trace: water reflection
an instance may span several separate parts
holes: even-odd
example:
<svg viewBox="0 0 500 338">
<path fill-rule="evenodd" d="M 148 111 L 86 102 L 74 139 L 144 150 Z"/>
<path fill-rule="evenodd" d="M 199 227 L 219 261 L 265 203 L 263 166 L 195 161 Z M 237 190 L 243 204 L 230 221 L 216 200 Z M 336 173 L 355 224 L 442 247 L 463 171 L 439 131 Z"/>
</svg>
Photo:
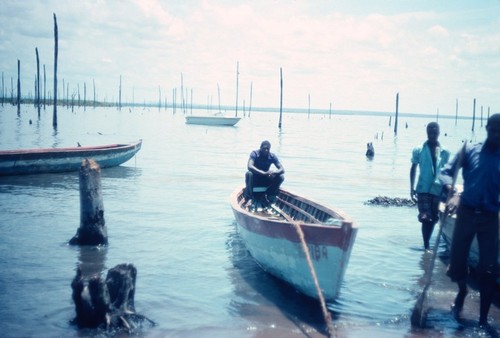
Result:
<svg viewBox="0 0 500 338">
<path fill-rule="evenodd" d="M 106 259 L 108 248 L 107 246 L 79 246 L 79 260 L 77 263 L 77 269 L 79 266 L 82 272 L 82 276 L 86 277 L 90 277 L 96 275 L 100 276 L 106 267 L 105 266 Z"/>
<path fill-rule="evenodd" d="M 60 139 L 58 137 L 57 123 L 53 125 L 53 130 L 52 134 L 53 140 L 52 146 L 53 148 L 57 148 L 58 147 L 60 143 Z"/>
<path fill-rule="evenodd" d="M 101 169 L 101 174 L 103 179 L 109 178 L 116 179 L 132 178 L 133 177 L 141 176 L 143 171 L 141 167 L 136 167 L 134 162 L 136 158 L 135 156 L 127 163 L 134 163 L 134 166 L 120 166 L 108 168 Z"/>
<path fill-rule="evenodd" d="M 72 172 L 35 174 L 33 175 L 22 175 L 0 176 L 0 192 L 7 192 L 13 188 L 18 187 L 45 188 L 72 189 L 79 189 L 79 171 L 74 171 Z M 107 168 L 101 169 L 101 174 L 103 179 L 124 179 L 139 176 L 142 174 L 142 169 L 137 167 L 118 166 L 118 167 Z"/>
<path fill-rule="evenodd" d="M 79 176 L 78 172 L 70 172 L 66 173 L 53 173 L 29 175 L 0 176 L 0 192 L 6 192 L 17 187 L 42 188 L 50 188 L 73 189 L 78 189 L 78 184 Z"/>
<path fill-rule="evenodd" d="M 253 325 L 260 325 L 262 329 L 272 326 L 282 326 L 276 324 L 285 319 L 294 325 L 293 330 L 299 329 L 307 335 L 305 331 L 312 329 L 323 334 L 327 333 L 327 327 L 318 301 L 297 292 L 293 287 L 265 272 L 256 262 L 247 250 L 236 229 L 237 224 L 233 223 L 234 230 L 229 233 L 226 243 L 226 247 L 233 266 L 228 272 L 233 284 L 235 297 L 231 300 L 229 310 L 236 318 L 245 318 L 251 320 Z"/>
</svg>

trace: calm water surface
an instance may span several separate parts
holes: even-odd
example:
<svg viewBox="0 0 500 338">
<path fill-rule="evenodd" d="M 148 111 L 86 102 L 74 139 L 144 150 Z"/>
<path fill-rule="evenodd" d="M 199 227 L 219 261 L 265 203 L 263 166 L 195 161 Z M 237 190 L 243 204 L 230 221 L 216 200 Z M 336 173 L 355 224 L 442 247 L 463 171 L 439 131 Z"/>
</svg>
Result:
<svg viewBox="0 0 500 338">
<path fill-rule="evenodd" d="M 333 315 L 336 335 L 348 337 L 476 336 L 476 329 L 457 325 L 447 310 L 455 291 L 444 276 L 444 264 L 439 262 L 434 273 L 435 285 L 430 292 L 435 308 L 429 314 L 429 329 L 413 330 L 410 324 L 410 314 L 422 286 L 423 265 L 427 259 L 421 249 L 420 225 L 414 208 L 388 208 L 368 206 L 363 203 L 376 196 L 408 197 L 411 149 L 425 140 L 426 118 L 401 118 L 397 139 L 387 117 L 284 114 L 282 131 L 277 128 L 279 115 L 275 113 L 256 113 L 244 118 L 234 128 L 185 125 L 183 113 L 154 109 L 132 108 L 119 111 L 113 108 L 59 110 L 57 131 L 52 128 L 52 109 L 42 110 L 40 118 L 32 106 L 23 106 L 19 117 L 14 106 L 2 106 L 0 110 L 0 149 L 108 144 L 143 139 L 143 146 L 137 156 L 121 166 L 102 170 L 102 186 L 109 245 L 102 249 L 73 247 L 66 244 L 79 227 L 79 200 L 78 173 L 51 174 L 0 178 L 0 327 L 2 336 L 75 337 L 99 335 L 93 331 L 79 331 L 68 322 L 75 316 L 70 284 L 78 265 L 98 274 L 121 263 L 133 263 L 138 269 L 135 309 L 158 323 L 156 327 L 146 327 L 137 335 L 147 337 L 265 337 L 324 336 L 326 327 L 318 304 L 262 271 L 249 255 L 238 235 L 229 202 L 229 194 L 242 183 L 248 155 L 264 139 L 269 139 L 286 168 L 285 188 L 345 211 L 360 227 L 339 298 L 327 306 Z M 441 141 L 455 153 L 464 138 L 480 140 L 485 137 L 484 128 L 476 121 L 476 134 L 470 134 L 471 122 L 441 119 Z M 367 142 L 373 142 L 376 153 L 371 161 L 364 156 Z"/>
</svg>

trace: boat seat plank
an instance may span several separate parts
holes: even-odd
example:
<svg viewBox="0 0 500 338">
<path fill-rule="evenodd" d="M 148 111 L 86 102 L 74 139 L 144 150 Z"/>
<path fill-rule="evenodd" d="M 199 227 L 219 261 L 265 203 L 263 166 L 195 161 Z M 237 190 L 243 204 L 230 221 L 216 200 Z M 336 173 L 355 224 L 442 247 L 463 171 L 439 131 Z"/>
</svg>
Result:
<svg viewBox="0 0 500 338">
<path fill-rule="evenodd" d="M 309 213 L 286 201 L 278 197 L 279 202 L 294 210 L 299 213 L 308 218 L 311 223 L 319 224 L 323 222 L 321 222 L 312 215 Z"/>
</svg>

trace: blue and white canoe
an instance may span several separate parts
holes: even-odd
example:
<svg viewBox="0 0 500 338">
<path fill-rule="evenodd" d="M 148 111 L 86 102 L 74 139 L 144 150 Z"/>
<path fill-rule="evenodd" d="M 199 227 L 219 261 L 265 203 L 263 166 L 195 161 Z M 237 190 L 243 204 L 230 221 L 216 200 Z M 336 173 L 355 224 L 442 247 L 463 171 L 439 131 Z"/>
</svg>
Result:
<svg viewBox="0 0 500 338">
<path fill-rule="evenodd" d="M 309 253 L 324 299 L 332 300 L 337 297 L 346 271 L 358 228 L 344 213 L 338 210 L 334 210 L 292 193 L 281 189 L 274 208 L 256 212 L 251 206 L 251 201 L 246 200 L 243 193 L 243 188 L 238 188 L 231 195 L 231 206 L 236 220 L 239 233 L 251 255 L 264 270 L 290 284 L 303 294 L 318 299 L 319 297 L 297 230 L 293 223 L 300 225 Z"/>
<path fill-rule="evenodd" d="M 0 151 L 0 176 L 64 172 L 80 170 L 82 161 L 87 158 L 95 160 L 102 168 L 118 166 L 132 158 L 141 148 L 142 139 L 135 142 L 126 144 L 114 144 L 99 146 L 76 147 L 62 148 L 49 148 L 10 150 Z"/>
</svg>

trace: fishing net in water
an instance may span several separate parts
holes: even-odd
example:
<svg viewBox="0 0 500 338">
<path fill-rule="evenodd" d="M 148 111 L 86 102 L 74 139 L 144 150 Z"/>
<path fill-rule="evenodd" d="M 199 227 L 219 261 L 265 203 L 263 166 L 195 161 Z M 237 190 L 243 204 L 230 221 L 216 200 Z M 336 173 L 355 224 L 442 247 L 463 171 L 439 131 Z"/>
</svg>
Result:
<svg viewBox="0 0 500 338">
<path fill-rule="evenodd" d="M 392 197 L 382 196 L 378 196 L 374 198 L 369 200 L 364 203 L 366 205 L 384 206 L 388 207 L 390 206 L 403 207 L 412 207 L 416 206 L 416 202 L 408 198 Z"/>
</svg>

